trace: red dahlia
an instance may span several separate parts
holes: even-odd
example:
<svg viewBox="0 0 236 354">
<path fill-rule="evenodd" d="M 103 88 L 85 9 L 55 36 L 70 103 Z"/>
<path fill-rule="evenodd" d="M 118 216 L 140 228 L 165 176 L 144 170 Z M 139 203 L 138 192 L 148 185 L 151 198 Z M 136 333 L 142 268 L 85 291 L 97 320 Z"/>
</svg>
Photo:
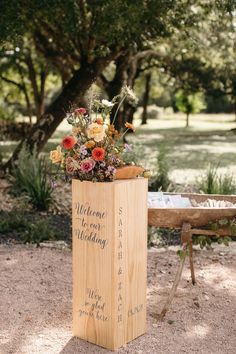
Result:
<svg viewBox="0 0 236 354">
<path fill-rule="evenodd" d="M 92 156 L 95 161 L 103 161 L 105 156 L 105 150 L 103 148 L 97 147 L 98 148 L 94 148 L 92 151 Z"/>
<path fill-rule="evenodd" d="M 76 140 L 74 136 L 66 136 L 62 141 L 62 146 L 66 149 L 72 149 L 76 143 Z"/>
</svg>

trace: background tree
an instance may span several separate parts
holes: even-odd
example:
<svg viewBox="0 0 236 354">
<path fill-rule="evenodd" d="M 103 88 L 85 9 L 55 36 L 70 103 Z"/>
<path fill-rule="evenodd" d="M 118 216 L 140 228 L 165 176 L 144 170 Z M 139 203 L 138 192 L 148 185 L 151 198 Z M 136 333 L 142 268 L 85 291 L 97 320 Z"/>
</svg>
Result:
<svg viewBox="0 0 236 354">
<path fill-rule="evenodd" d="M 64 86 L 60 94 L 47 109 L 39 121 L 33 128 L 25 142 L 32 149 L 35 144 L 39 151 L 47 141 L 73 104 L 78 104 L 85 94 L 87 90 L 96 79 L 100 75 L 110 62 L 134 49 L 141 48 L 153 39 L 170 35 L 174 29 L 194 21 L 195 15 L 188 3 L 184 3 L 177 1 L 138 0 L 134 2 L 117 0 L 102 0 L 98 1 L 74 0 L 61 1 L 57 0 L 27 0 L 27 7 L 24 0 L 11 1 L 3 1 L 2 12 L 0 23 L 1 40 L 5 45 L 5 51 L 14 36 L 16 44 L 25 33 L 34 43 L 37 51 L 54 67 L 63 72 Z M 16 159 L 23 142 L 15 150 L 10 163 Z"/>
<path fill-rule="evenodd" d="M 50 85 L 46 85 L 46 80 L 49 78 L 51 82 L 54 75 L 54 84 L 57 83 L 57 91 L 60 87 L 59 78 L 56 72 L 53 73 L 49 65 L 42 56 L 36 53 L 33 43 L 30 43 L 25 39 L 24 43 L 21 43 L 21 47 L 8 46 L 8 50 L 1 50 L 0 67 L 0 73 L 1 84 L 3 91 L 3 96 L 4 100 L 9 106 L 13 106 L 25 115 L 29 117 L 30 123 L 32 125 L 32 116 L 35 115 L 38 121 L 45 111 L 45 100 L 48 95 L 47 89 L 51 88 Z M 50 95 L 56 93 L 51 90 Z"/>
<path fill-rule="evenodd" d="M 186 92 L 183 91 L 179 91 L 176 95 L 176 105 L 179 111 L 185 113 L 186 113 L 186 128 L 189 127 L 189 115 L 194 113 L 198 113 L 202 111 L 201 110 L 205 108 L 205 105 L 203 99 L 203 95 L 200 93 L 190 94 Z"/>
</svg>

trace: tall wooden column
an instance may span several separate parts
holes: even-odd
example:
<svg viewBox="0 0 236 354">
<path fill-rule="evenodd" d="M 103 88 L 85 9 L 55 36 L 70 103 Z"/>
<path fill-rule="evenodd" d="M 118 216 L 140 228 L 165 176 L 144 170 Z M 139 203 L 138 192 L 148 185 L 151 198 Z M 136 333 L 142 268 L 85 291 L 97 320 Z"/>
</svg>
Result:
<svg viewBox="0 0 236 354">
<path fill-rule="evenodd" d="M 81 182 L 77 180 L 72 181 L 73 266 L 73 334 L 83 339 L 109 349 L 116 349 L 146 332 L 146 282 L 147 260 L 147 179 L 134 179 L 103 183 L 94 183 L 86 181 Z"/>
</svg>

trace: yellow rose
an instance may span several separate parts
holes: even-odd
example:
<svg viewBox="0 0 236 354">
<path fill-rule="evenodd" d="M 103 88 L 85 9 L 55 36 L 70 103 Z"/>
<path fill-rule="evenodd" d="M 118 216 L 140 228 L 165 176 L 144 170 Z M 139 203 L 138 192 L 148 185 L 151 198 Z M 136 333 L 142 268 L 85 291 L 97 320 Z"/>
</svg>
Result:
<svg viewBox="0 0 236 354">
<path fill-rule="evenodd" d="M 53 163 L 60 163 L 62 159 L 62 157 L 61 146 L 58 146 L 57 149 L 50 152 L 50 159 L 52 162 Z"/>
<path fill-rule="evenodd" d="M 92 138 L 97 142 L 98 142 L 104 139 L 106 132 L 105 134 L 105 129 L 104 125 L 99 124 L 95 123 L 93 123 L 89 125 L 87 133 L 89 139 L 93 139 Z"/>
</svg>

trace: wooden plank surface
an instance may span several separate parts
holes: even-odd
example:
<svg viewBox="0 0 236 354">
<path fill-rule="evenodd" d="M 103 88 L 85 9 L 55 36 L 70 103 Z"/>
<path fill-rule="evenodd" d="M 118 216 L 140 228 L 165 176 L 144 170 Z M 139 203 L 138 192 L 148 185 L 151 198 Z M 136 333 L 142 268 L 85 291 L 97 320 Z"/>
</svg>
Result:
<svg viewBox="0 0 236 354">
<path fill-rule="evenodd" d="M 140 335 L 146 331 L 146 298 L 147 226 L 147 179 L 131 179 L 133 180 L 117 181 L 110 183 L 103 183 L 81 182 L 77 180 L 72 180 L 73 246 L 73 332 L 76 336 L 109 349 L 116 349 Z"/>
</svg>

